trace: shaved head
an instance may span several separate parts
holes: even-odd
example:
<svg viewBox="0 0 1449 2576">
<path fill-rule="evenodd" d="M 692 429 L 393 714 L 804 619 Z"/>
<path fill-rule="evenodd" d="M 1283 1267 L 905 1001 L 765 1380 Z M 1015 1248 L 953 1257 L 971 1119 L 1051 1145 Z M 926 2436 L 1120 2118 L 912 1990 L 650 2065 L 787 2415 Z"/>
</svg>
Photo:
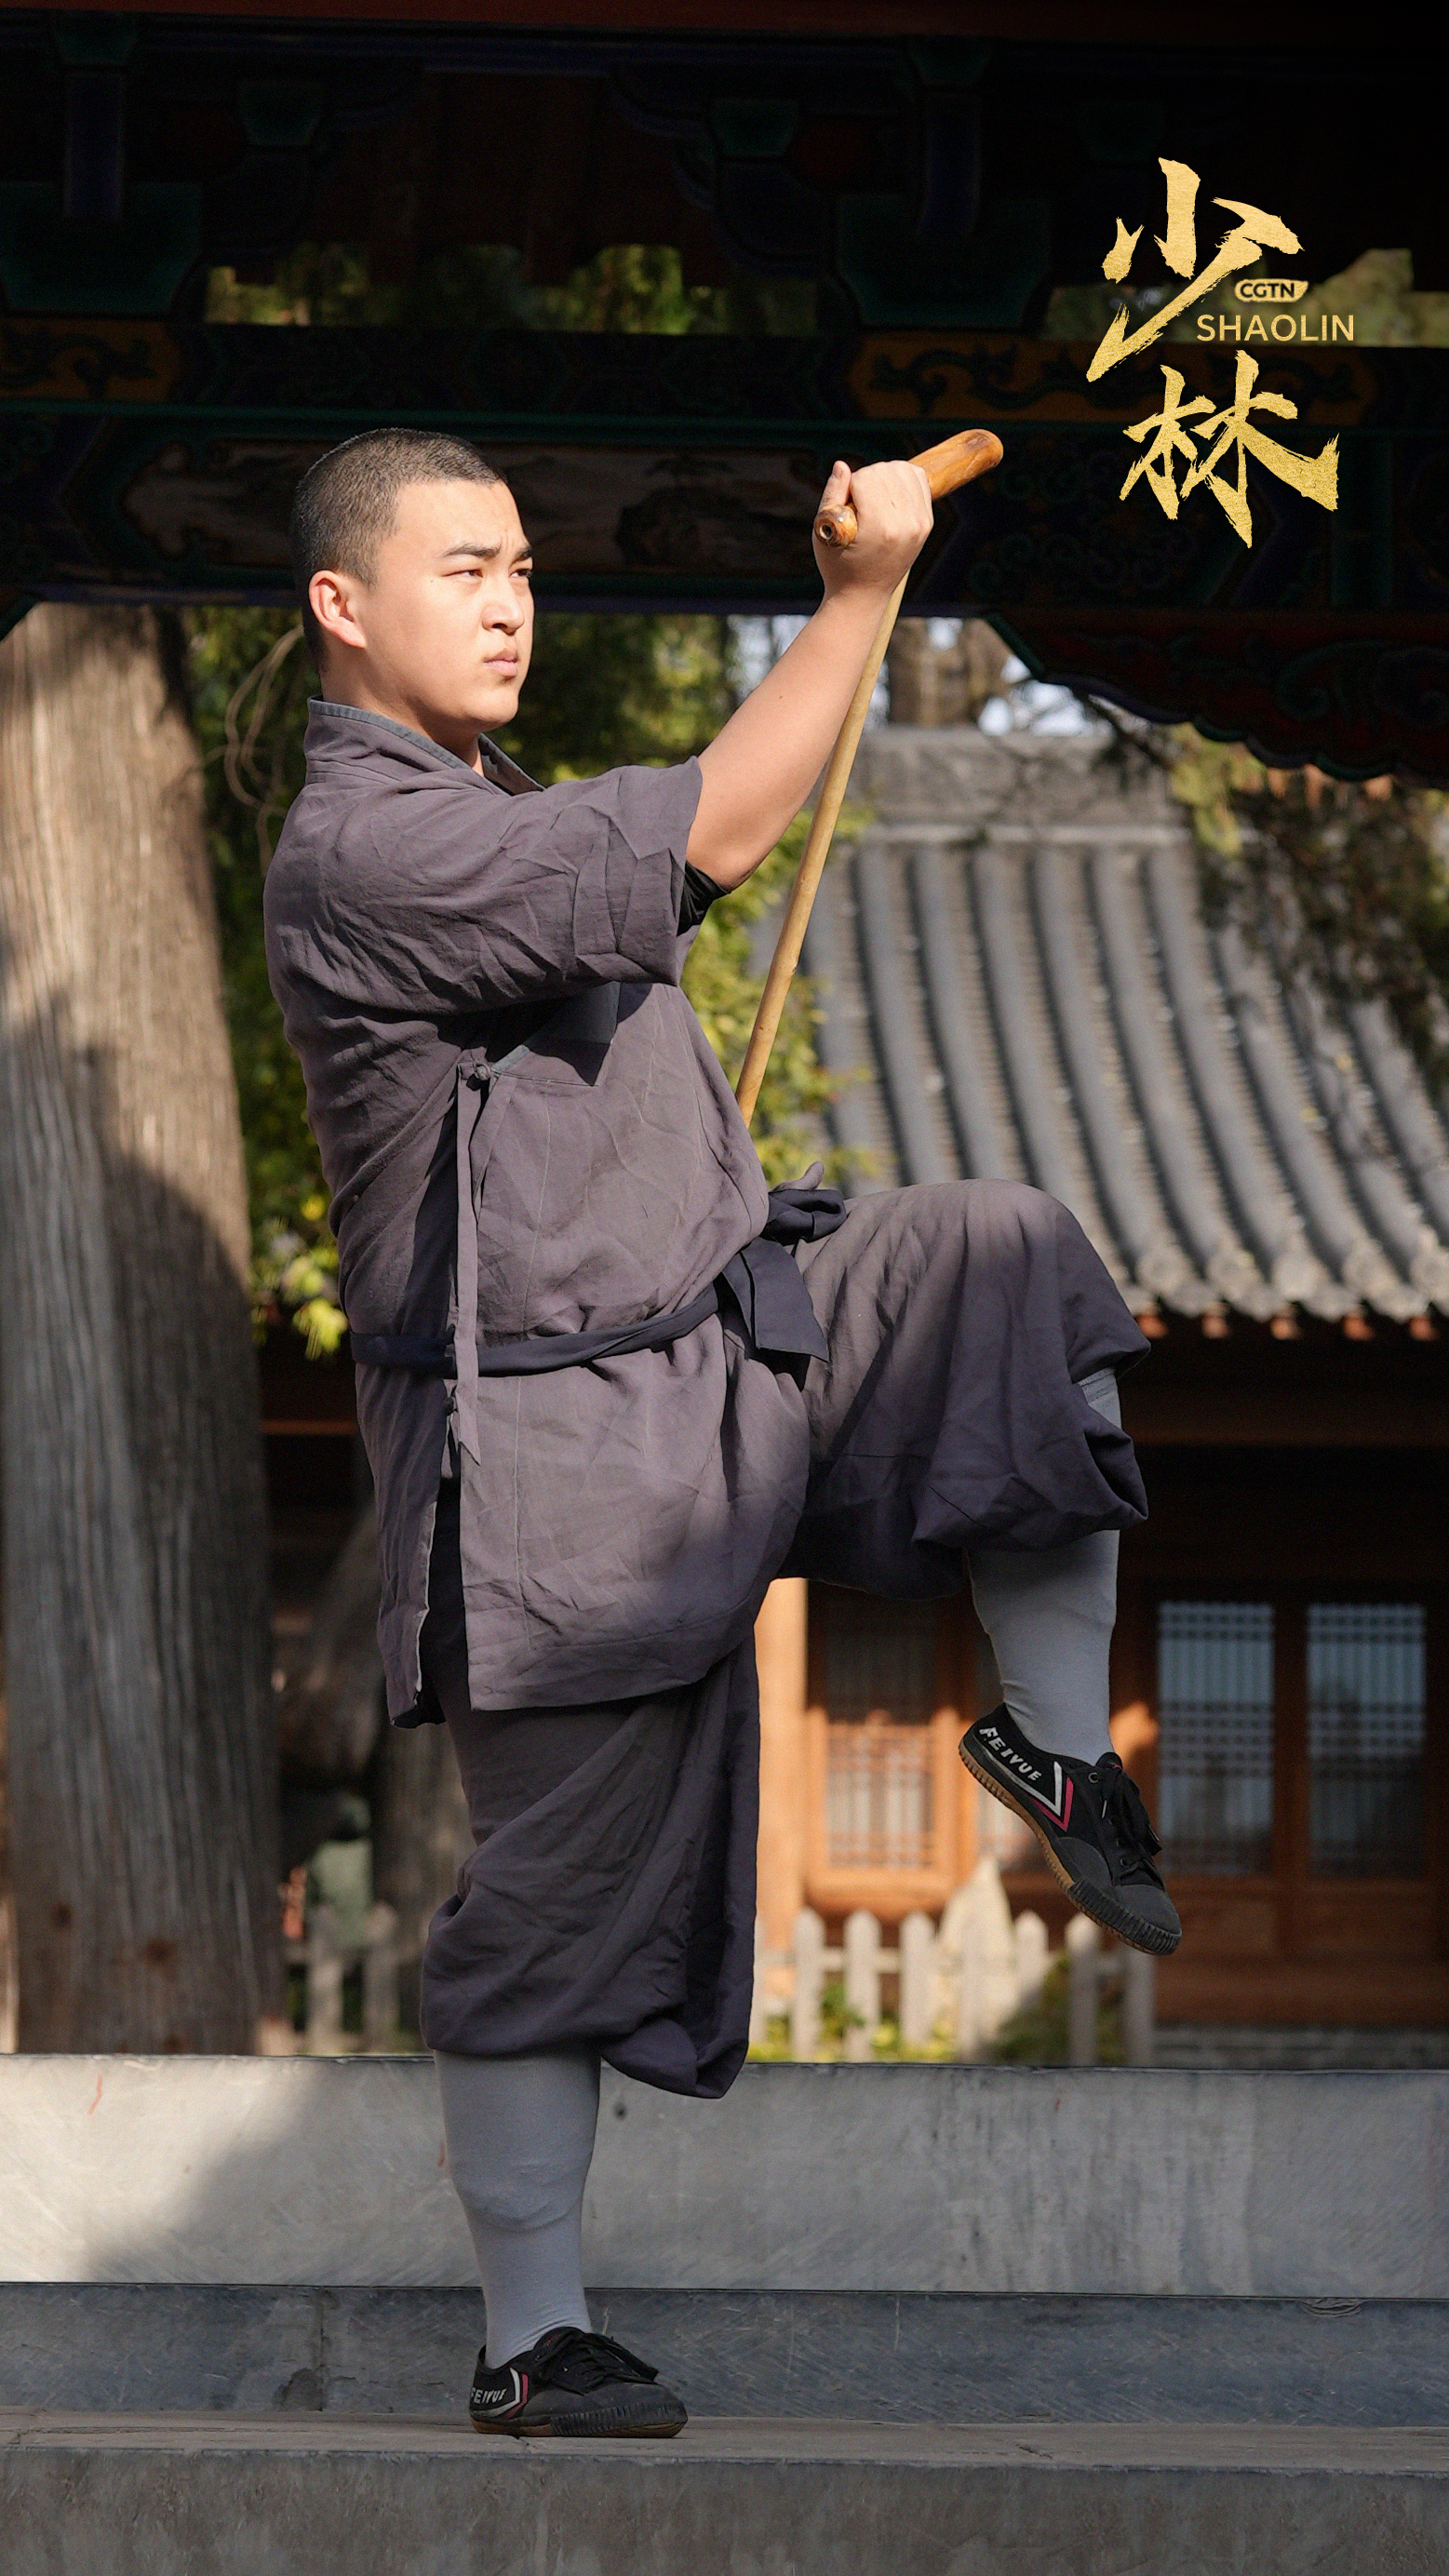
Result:
<svg viewBox="0 0 1449 2576">
<path fill-rule="evenodd" d="M 375 578 L 379 546 L 395 529 L 399 494 L 412 484 L 439 482 L 495 485 L 501 479 L 473 446 L 452 434 L 388 427 L 362 433 L 330 451 L 311 467 L 296 489 L 290 524 L 290 551 L 306 642 L 321 667 L 322 635 L 308 597 L 313 575 L 324 570 L 345 572 L 368 584 Z"/>
</svg>

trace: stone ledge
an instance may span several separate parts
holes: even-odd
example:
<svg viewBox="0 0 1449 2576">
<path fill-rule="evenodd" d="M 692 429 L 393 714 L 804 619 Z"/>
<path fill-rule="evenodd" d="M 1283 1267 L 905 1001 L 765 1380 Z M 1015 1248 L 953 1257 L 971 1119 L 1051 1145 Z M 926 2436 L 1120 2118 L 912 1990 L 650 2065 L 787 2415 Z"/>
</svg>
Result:
<svg viewBox="0 0 1449 2576">
<path fill-rule="evenodd" d="M 926 2424 L 977 2422 L 1005 2414 L 1022 2420 L 1392 2426 L 1449 2422 L 1449 2302 L 1175 2298 L 1155 2299 L 627 2290 L 593 2290 L 595 2323 L 650 2359 L 697 2415 Z M 43 2409 L 375 2415 L 459 2424 L 483 2315 L 476 2290 L 0 2284 L 0 2405 Z"/>
<path fill-rule="evenodd" d="M 587 2277 L 654 2289 L 1449 2299 L 1449 2090 L 1441 2074 L 877 2066 L 749 2066 L 723 2103 L 685 2101 L 608 2075 L 584 2221 Z M 475 2282 L 471 2247 L 444 2165 L 435 2078 L 428 2059 L 156 2059 L 0 2057 L 0 2280 L 464 2287 Z"/>
<path fill-rule="evenodd" d="M 1037 2576 L 1044 2565 L 1091 2568 L 1093 2576 L 1238 2576 L 1249 2565 L 1300 2576 L 1343 2565 L 1364 2576 L 1437 2569 L 1449 2551 L 1449 2435 L 1439 2431 L 1006 2424 L 914 2429 L 831 2424 L 695 2423 L 675 2443 L 513 2444 L 438 2427 L 342 2419 L 94 2418 L 0 2416 L 0 2489 L 9 2576 L 53 2576 L 57 2565 L 96 2576 L 389 2576 L 422 2565 L 430 2576 L 509 2576 L 542 2567 L 582 2576 L 774 2576 L 901 2576 L 903 2534 L 909 2532 L 909 2576 Z"/>
</svg>

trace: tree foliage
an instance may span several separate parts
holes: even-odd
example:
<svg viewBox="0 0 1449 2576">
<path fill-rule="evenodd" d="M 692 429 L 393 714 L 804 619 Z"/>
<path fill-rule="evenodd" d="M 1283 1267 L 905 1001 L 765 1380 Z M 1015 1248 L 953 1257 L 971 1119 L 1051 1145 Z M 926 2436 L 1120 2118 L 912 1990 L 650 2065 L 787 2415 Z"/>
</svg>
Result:
<svg viewBox="0 0 1449 2576">
<path fill-rule="evenodd" d="M 1330 779 L 1316 769 L 1272 771 L 1239 745 L 1214 743 L 1181 727 L 1164 746 L 1172 790 L 1192 818 L 1205 908 L 1210 919 L 1232 919 L 1290 980 L 1301 980 L 1342 1005 L 1378 999 L 1433 1086 L 1449 1081 L 1449 864 L 1443 795 L 1380 778 L 1356 785 Z"/>
<path fill-rule="evenodd" d="M 561 331 L 807 335 L 817 328 L 817 291 L 813 281 L 767 279 L 734 270 L 724 285 L 687 285 L 678 249 L 670 245 L 612 245 L 558 286 L 532 284 L 521 254 L 509 245 L 464 245 L 430 255 L 406 283 L 376 283 L 363 243 L 300 243 L 279 262 L 271 282 L 240 282 L 230 267 L 210 272 L 205 315 L 210 322 L 327 327 L 363 326 L 431 329 L 551 329 Z"/>
<path fill-rule="evenodd" d="M 755 970 L 759 919 L 784 901 L 803 850 L 809 818 L 803 814 L 791 825 L 774 852 L 748 883 L 707 915 L 685 967 L 684 988 L 732 1084 L 738 1079 L 763 984 L 763 975 Z M 820 1063 L 817 1045 L 818 1012 L 812 982 L 797 973 L 789 993 L 751 1129 L 770 1185 L 796 1177 L 817 1153 L 833 1179 L 846 1176 L 846 1159 L 819 1142 L 825 1112 L 838 1087 Z M 847 811 L 837 829 L 837 842 L 849 838 L 857 823 Z"/>
<path fill-rule="evenodd" d="M 1192 829 L 1204 915 L 1213 926 L 1233 925 L 1285 982 L 1344 1006 L 1380 1002 L 1432 1089 L 1449 1085 L 1449 797 L 1384 775 L 1358 782 L 1338 781 L 1310 764 L 1295 770 L 1272 769 L 1240 744 L 1209 740 L 1191 727 L 1162 728 L 1132 720 L 1100 701 L 1090 702 L 1110 736 L 1100 757 L 1128 778 L 1144 764 L 1163 772 Z"/>
</svg>

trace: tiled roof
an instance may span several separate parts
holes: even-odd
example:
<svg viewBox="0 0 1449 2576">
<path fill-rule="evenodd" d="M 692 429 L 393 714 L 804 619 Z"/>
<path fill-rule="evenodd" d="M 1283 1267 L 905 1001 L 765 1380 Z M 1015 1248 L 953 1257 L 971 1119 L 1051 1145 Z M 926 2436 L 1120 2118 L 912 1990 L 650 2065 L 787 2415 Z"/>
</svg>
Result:
<svg viewBox="0 0 1449 2576">
<path fill-rule="evenodd" d="M 1074 1209 L 1131 1304 L 1197 1315 L 1226 1307 L 1263 1320 L 1294 1306 L 1330 1321 L 1366 1308 L 1401 1321 L 1449 1302 L 1449 1129 L 1377 1004 L 1336 1016 L 1316 1000 L 1291 997 L 1233 930 L 1209 931 L 1199 909 L 1191 840 L 1163 782 L 1123 787 L 1097 765 L 1094 740 L 895 727 L 866 735 L 851 791 L 875 816 L 863 836 L 828 869 L 804 952 L 823 1009 L 822 1054 L 846 1085 L 831 1115 L 836 1141 L 867 1159 L 858 1190 L 978 1174 L 1027 1179 Z"/>
</svg>

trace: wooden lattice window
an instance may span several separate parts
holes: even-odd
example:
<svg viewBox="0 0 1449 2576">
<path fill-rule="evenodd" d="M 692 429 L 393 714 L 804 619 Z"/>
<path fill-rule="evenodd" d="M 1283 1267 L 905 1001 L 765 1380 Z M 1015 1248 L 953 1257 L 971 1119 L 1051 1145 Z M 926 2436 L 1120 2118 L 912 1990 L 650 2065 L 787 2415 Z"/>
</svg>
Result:
<svg viewBox="0 0 1449 2576">
<path fill-rule="evenodd" d="M 828 1715 L 825 1797 L 826 1859 L 831 1868 L 927 1869 L 935 1859 L 935 1761 L 931 1721 L 938 1703 L 937 1615 L 934 1603 L 879 1602 L 861 1594 L 833 1593 L 824 1630 L 823 1687 Z"/>
<path fill-rule="evenodd" d="M 1416 1878 L 1425 1869 L 1423 1774 L 1426 1680 L 1426 1617 L 1422 1603 L 1337 1603 L 1308 1605 L 1307 1642 L 1310 1866 L 1313 1877 Z"/>
<path fill-rule="evenodd" d="M 1277 1601 L 1164 1600 L 1157 1609 L 1158 1812 L 1169 1870 L 1221 1876 L 1266 1875 L 1283 1863 L 1276 1793 L 1306 1764 L 1306 1798 L 1288 1835 L 1293 1868 L 1313 1879 L 1419 1878 L 1425 1871 L 1424 1801 L 1427 1617 L 1422 1601 L 1309 1601 L 1286 1595 Z"/>
<path fill-rule="evenodd" d="M 1218 1600 L 1162 1601 L 1158 1621 L 1158 1820 L 1170 1869 L 1217 1874 L 1259 1874 L 1272 1868 L 1275 1732 L 1275 1612 L 1272 1603 Z"/>
</svg>

